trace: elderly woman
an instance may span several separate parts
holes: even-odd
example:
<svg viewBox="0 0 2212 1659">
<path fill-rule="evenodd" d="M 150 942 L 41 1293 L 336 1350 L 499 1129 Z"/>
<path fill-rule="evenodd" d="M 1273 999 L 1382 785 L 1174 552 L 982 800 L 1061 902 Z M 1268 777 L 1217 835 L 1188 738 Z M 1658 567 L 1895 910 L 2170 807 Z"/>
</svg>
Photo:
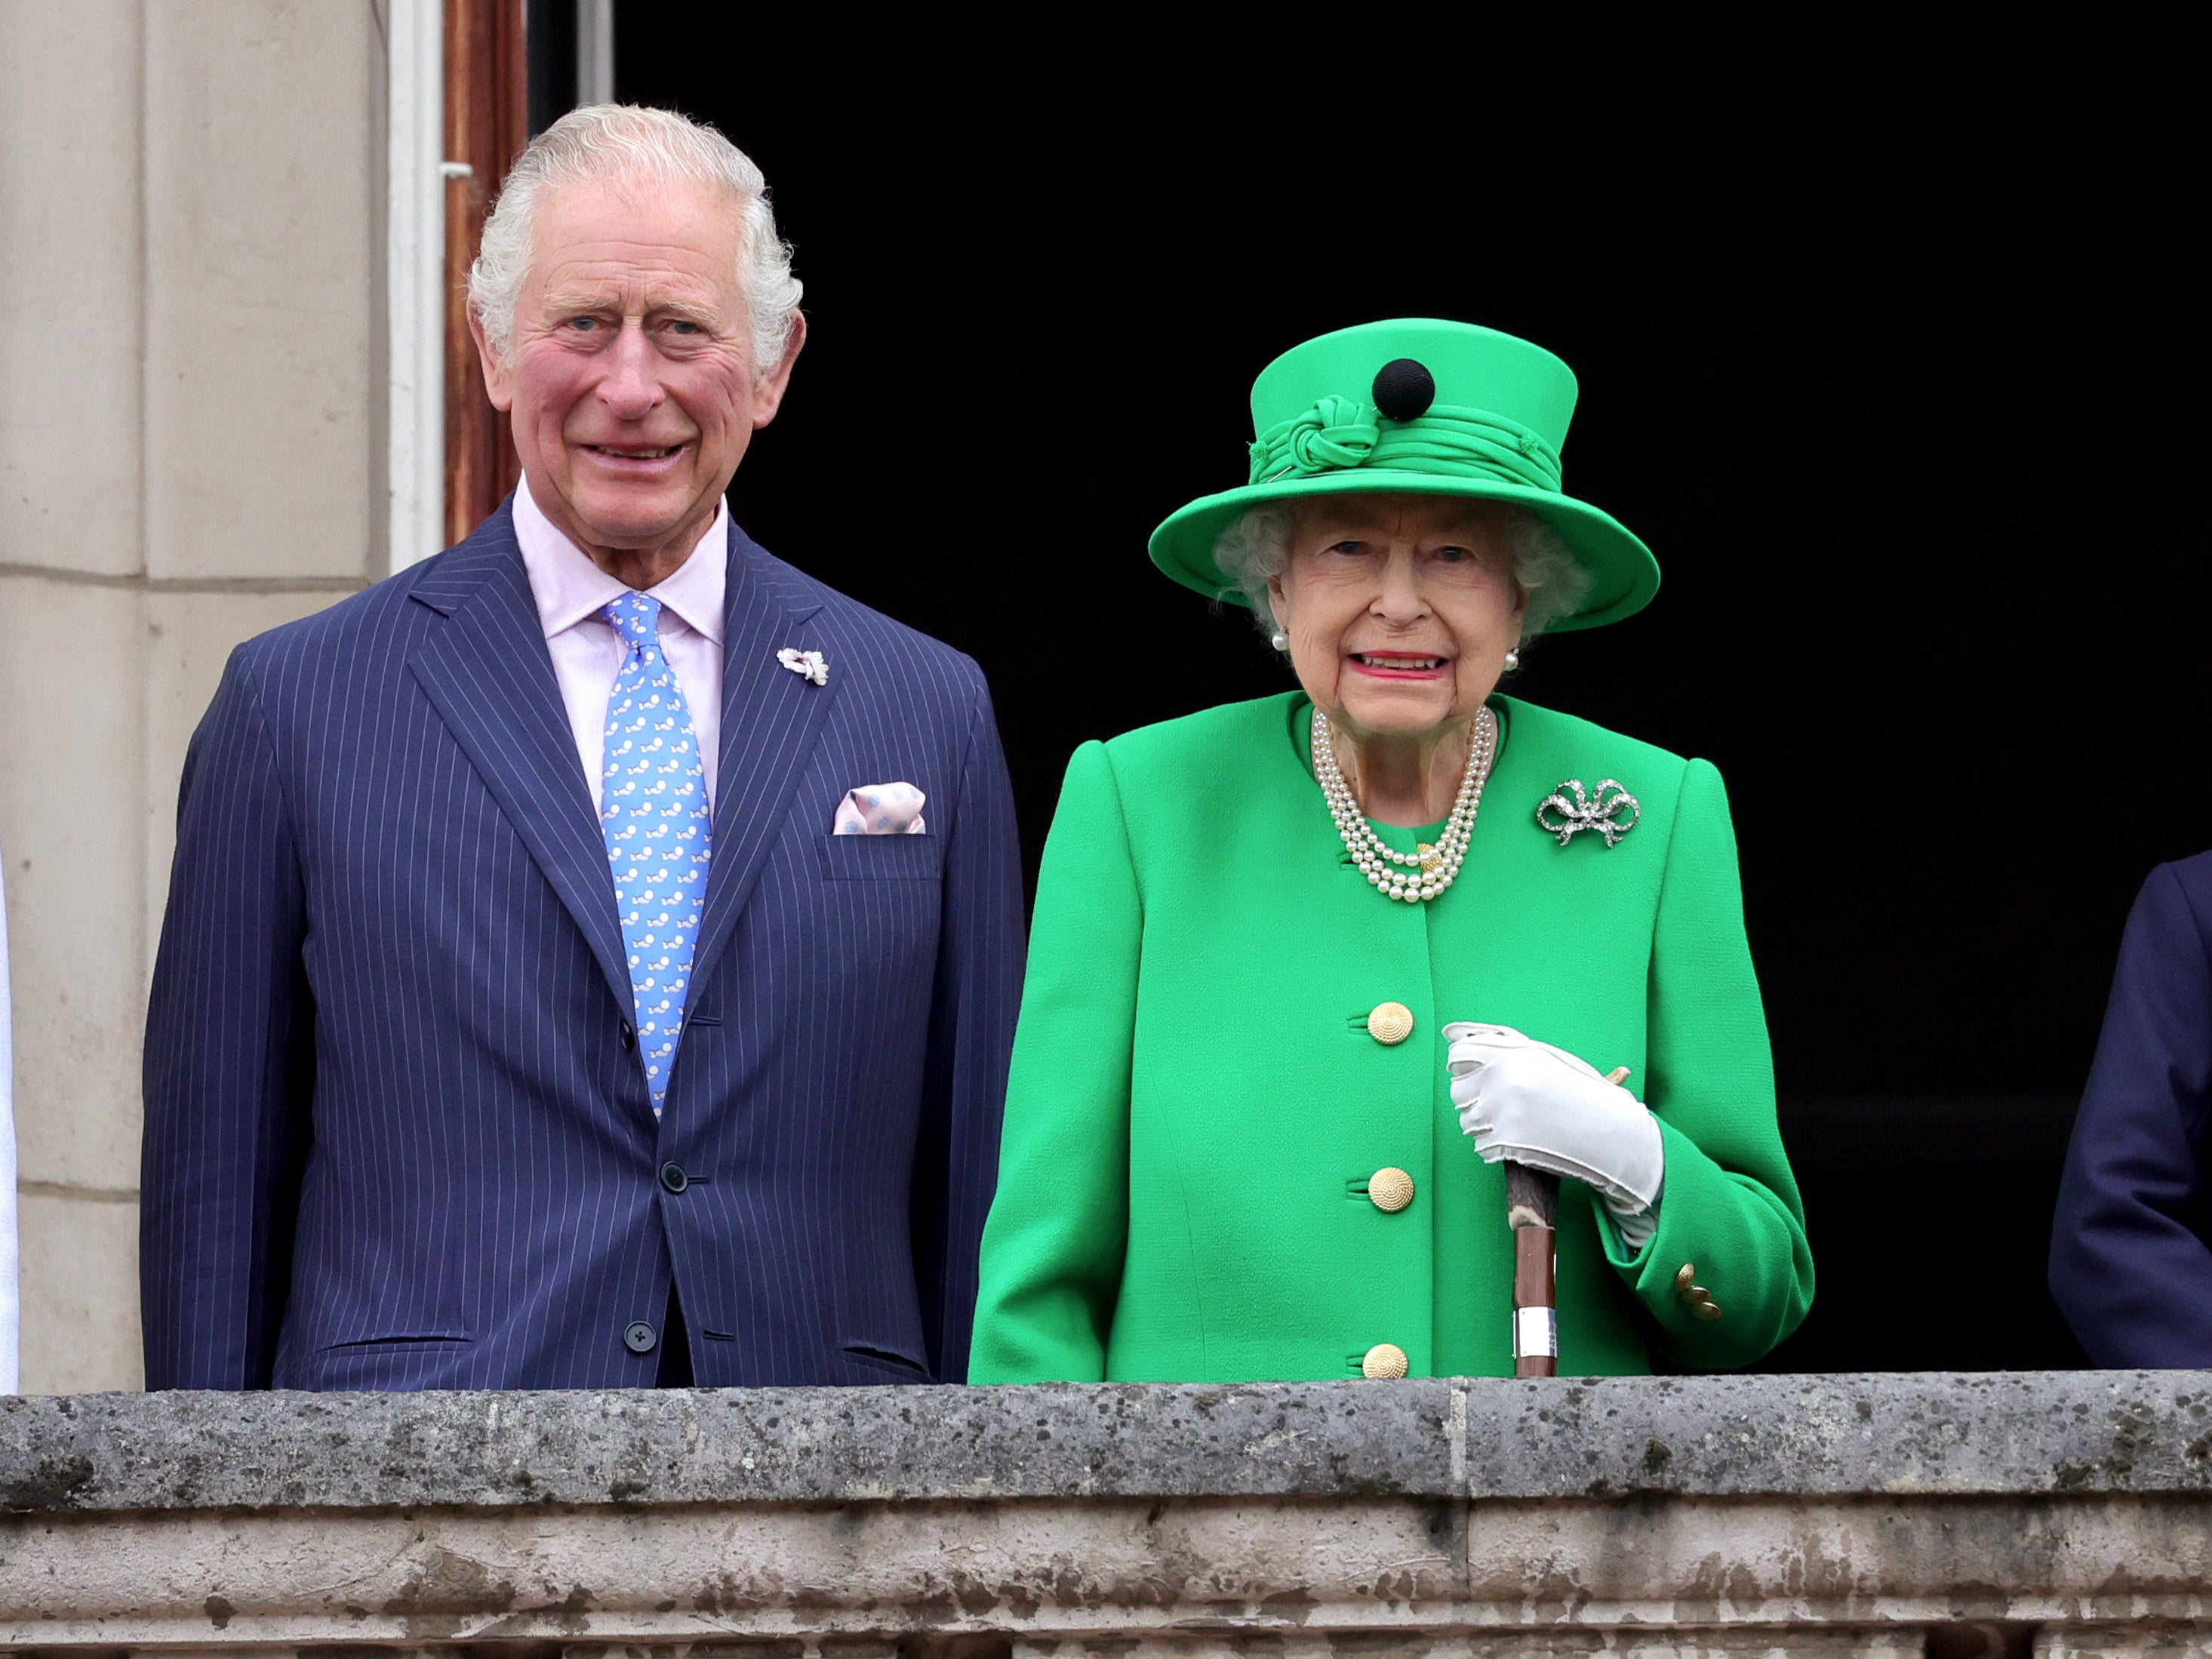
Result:
<svg viewBox="0 0 2212 1659">
<path fill-rule="evenodd" d="M 1650 601 L 1659 577 L 1649 550 L 1612 518 L 1561 493 L 1558 458 L 1577 393 L 1567 366 L 1532 343 L 1467 324 L 1399 320 L 1327 334 L 1278 358 L 1254 386 L 1250 484 L 1191 503 L 1154 532 L 1152 559 L 1184 586 L 1250 605 L 1300 688 L 1085 744 L 1073 757 L 1043 860 L 969 1369 L 972 1381 L 1196 1380 L 1513 1373 L 1515 1252 L 1501 1160 L 1563 1176 L 1557 1231 L 1558 1370 L 1570 1375 L 1743 1364 L 1764 1354 L 1804 1316 L 1814 1283 L 1798 1197 L 1778 1134 L 1767 1036 L 1745 936 L 1729 811 L 1715 769 L 1495 692 L 1534 635 L 1620 621 Z"/>
</svg>

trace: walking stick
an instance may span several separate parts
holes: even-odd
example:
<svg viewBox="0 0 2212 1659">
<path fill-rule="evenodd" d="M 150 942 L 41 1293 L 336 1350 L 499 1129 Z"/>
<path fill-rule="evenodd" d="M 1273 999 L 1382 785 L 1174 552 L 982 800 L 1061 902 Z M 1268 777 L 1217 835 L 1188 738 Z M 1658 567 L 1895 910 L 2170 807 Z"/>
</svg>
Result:
<svg viewBox="0 0 2212 1659">
<path fill-rule="evenodd" d="M 1558 1343 L 1555 1280 L 1556 1222 L 1559 1176 L 1507 1160 L 1504 1164 L 1509 1221 L 1515 1240 L 1513 1347 L 1516 1378 L 1553 1377 L 1557 1375 Z M 1607 1075 L 1607 1081 L 1619 1085 L 1628 1077 L 1631 1069 L 1623 1066 Z"/>
</svg>

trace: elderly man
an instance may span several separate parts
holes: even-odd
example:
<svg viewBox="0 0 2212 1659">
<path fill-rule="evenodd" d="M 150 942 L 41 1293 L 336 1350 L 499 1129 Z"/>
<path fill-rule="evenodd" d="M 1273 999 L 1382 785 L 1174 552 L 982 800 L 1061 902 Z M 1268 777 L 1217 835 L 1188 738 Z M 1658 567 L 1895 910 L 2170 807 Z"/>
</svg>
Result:
<svg viewBox="0 0 2212 1659">
<path fill-rule="evenodd" d="M 754 433 L 775 416 L 805 336 L 759 170 L 718 135 L 669 113 L 600 106 L 564 118 L 520 158 L 486 230 L 469 298 L 490 397 L 511 417 L 524 483 L 465 542 L 364 593 L 240 648 L 191 745 L 147 1038 L 142 1270 L 149 1386 L 329 1389 L 919 1382 L 965 1375 L 979 1232 L 989 1202 L 1022 946 L 1018 859 L 1009 787 L 984 682 L 973 662 L 864 608 L 772 556 L 732 525 L 721 497 Z"/>
</svg>

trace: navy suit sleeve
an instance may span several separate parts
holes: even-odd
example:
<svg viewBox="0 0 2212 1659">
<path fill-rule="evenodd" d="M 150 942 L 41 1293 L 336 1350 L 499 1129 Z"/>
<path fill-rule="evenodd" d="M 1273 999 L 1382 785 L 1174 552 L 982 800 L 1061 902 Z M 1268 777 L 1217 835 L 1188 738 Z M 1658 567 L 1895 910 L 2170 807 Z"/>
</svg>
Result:
<svg viewBox="0 0 2212 1659">
<path fill-rule="evenodd" d="M 142 1314 L 147 1387 L 234 1389 L 269 1386 L 284 1305 L 303 1127 L 313 1085 L 313 1012 L 301 971 L 306 910 L 301 868 L 269 726 L 237 653 L 190 747 L 182 783 L 170 895 L 152 986 L 144 1052 L 141 1243 Z"/>
<path fill-rule="evenodd" d="M 979 1243 L 995 1188 L 1005 1090 L 1024 958 L 1019 847 L 1010 781 L 990 703 L 979 672 L 953 821 L 945 852 L 942 919 L 921 1123 L 910 1203 L 914 1254 L 931 1370 L 940 1382 L 964 1382 L 976 1295 Z"/>
<path fill-rule="evenodd" d="M 2051 1293 L 2094 1361 L 2103 1367 L 2212 1368 L 2212 1253 L 2201 1233 L 2206 1212 L 2201 1158 L 2208 1108 L 2212 1106 L 2212 963 L 2202 897 L 2212 892 L 2212 857 L 2158 868 L 2147 883 L 2129 920 L 2096 1058 L 2073 1130 L 2055 1217 L 2050 1265 Z M 2209 878 L 2195 902 L 2181 872 L 2201 869 Z"/>
</svg>

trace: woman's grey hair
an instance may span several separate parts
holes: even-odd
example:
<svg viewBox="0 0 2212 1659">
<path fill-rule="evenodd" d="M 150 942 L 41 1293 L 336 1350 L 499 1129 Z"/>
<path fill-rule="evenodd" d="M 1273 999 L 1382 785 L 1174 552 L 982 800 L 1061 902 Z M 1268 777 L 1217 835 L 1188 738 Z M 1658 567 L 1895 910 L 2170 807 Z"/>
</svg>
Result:
<svg viewBox="0 0 2212 1659">
<path fill-rule="evenodd" d="M 714 129 L 668 111 L 610 103 L 574 109 L 532 140 L 510 170 L 484 230 L 469 277 L 468 295 L 492 349 L 502 362 L 510 362 L 516 307 L 532 258 L 533 225 L 540 199 L 549 189 L 584 181 L 624 187 L 682 184 L 725 191 L 741 217 L 738 280 L 749 313 L 755 371 L 764 375 L 779 363 L 789 342 L 803 289 L 791 271 L 792 249 L 778 234 L 763 175 L 757 165 Z"/>
<path fill-rule="evenodd" d="M 1522 641 L 1524 644 L 1579 609 L 1592 586 L 1592 574 L 1574 557 L 1553 530 L 1526 508 L 1500 503 L 1517 586 L 1523 599 Z M 1219 598 L 1241 598 L 1249 605 L 1261 633 L 1272 641 L 1278 630 L 1267 585 L 1285 568 L 1301 503 L 1280 500 L 1249 508 L 1219 533 L 1212 550 L 1217 567 L 1230 580 Z"/>
</svg>

